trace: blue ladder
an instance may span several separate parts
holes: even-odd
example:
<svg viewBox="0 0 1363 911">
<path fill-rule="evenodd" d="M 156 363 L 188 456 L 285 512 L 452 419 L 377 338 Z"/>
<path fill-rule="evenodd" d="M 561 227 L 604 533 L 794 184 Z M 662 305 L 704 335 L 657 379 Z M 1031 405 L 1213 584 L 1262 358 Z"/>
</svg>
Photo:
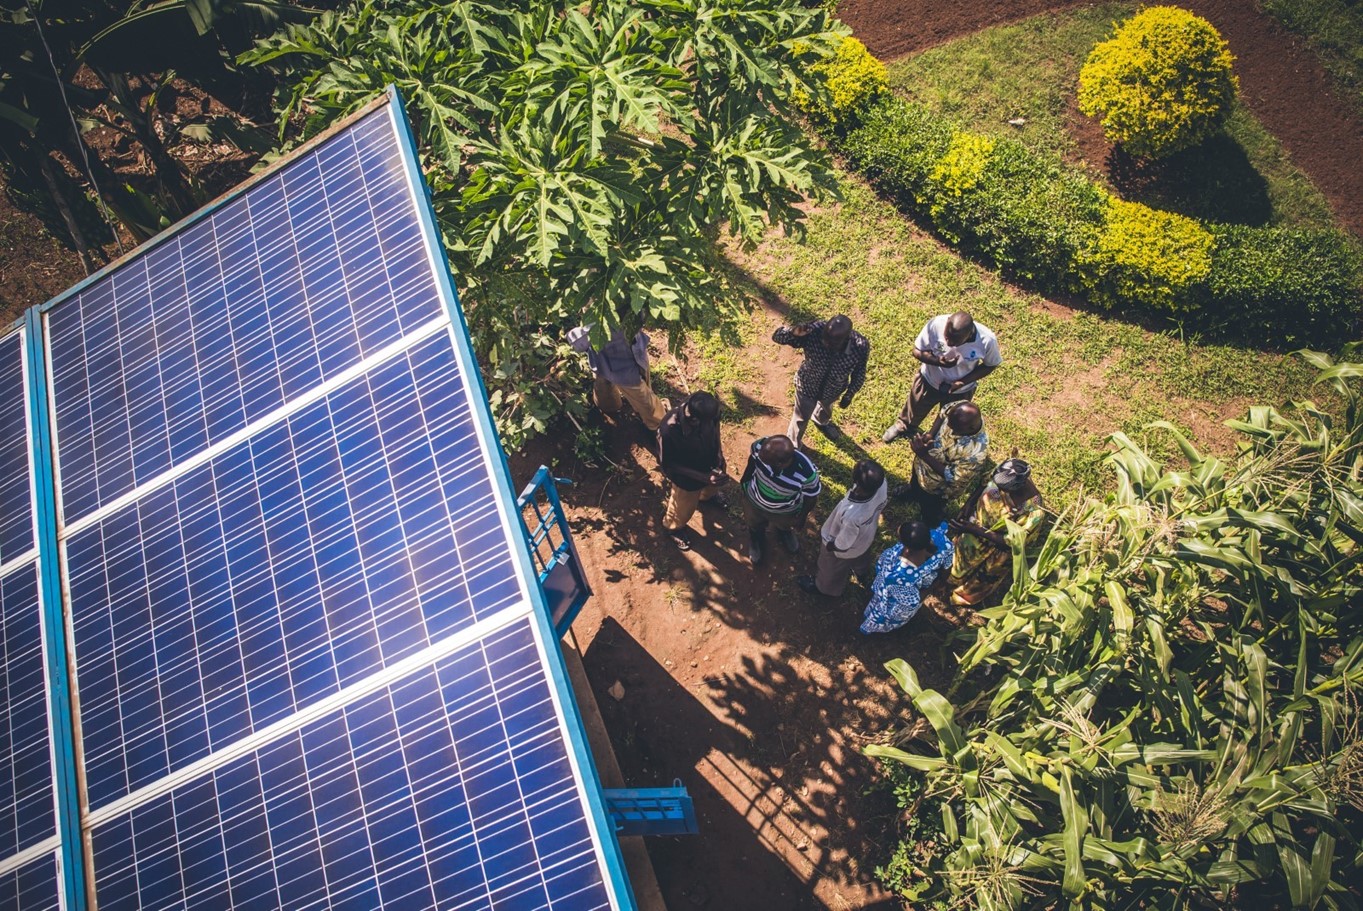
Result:
<svg viewBox="0 0 1363 911">
<path fill-rule="evenodd" d="M 670 788 L 633 789 L 602 789 L 607 809 L 615 822 L 617 835 L 625 836 L 693 835 L 699 832 L 692 799 L 678 778 Z"/>
<path fill-rule="evenodd" d="M 566 635 L 574 619 L 592 593 L 573 542 L 571 532 L 558 495 L 557 485 L 571 486 L 571 479 L 554 478 L 547 467 L 541 466 L 518 498 L 517 503 L 523 530 L 530 548 L 532 560 L 556 631 L 560 636 Z"/>
</svg>

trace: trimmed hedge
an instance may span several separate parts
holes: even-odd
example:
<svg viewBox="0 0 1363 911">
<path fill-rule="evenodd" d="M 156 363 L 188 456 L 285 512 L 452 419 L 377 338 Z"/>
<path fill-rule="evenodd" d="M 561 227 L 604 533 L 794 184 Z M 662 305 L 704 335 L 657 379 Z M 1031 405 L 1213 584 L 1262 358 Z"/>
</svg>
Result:
<svg viewBox="0 0 1363 911">
<path fill-rule="evenodd" d="M 955 130 L 923 107 L 884 92 L 857 111 L 845 112 L 840 127 L 828 130 L 830 140 L 876 187 L 931 224 L 941 236 L 1046 292 L 1082 292 L 1101 307 L 1172 316 L 1191 329 L 1276 344 L 1338 343 L 1356 335 L 1363 302 L 1363 259 L 1356 244 L 1342 232 L 1204 224 L 1185 217 L 1114 199 L 1079 171 L 1063 167 L 1010 139 L 994 140 Z"/>
<path fill-rule="evenodd" d="M 1195 220 L 1173 213 L 1156 210 L 1141 204 L 1109 197 L 1103 219 L 1103 226 L 1092 246 L 1082 251 L 1077 264 L 1080 278 L 1091 300 L 1099 304 L 1116 307 L 1131 303 L 1143 308 L 1158 311 L 1184 312 L 1195 308 L 1197 291 L 1210 274 L 1213 236 Z"/>
<path fill-rule="evenodd" d="M 1209 227 L 1215 240 L 1211 270 L 1202 289 L 1203 299 L 1199 304 L 1205 320 L 1222 319 L 1222 326 L 1208 326 L 1224 333 L 1262 339 L 1281 338 L 1288 342 L 1330 342 L 1332 347 L 1356 337 L 1356 325 L 1359 313 L 1359 276 L 1363 269 L 1363 260 L 1355 243 L 1338 231 L 1215 225 Z"/>
</svg>

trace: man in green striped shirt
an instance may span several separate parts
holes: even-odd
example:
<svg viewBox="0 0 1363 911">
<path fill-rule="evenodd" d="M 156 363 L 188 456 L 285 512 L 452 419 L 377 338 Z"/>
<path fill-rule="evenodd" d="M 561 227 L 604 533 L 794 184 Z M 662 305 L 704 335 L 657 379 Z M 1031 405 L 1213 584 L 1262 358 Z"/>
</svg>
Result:
<svg viewBox="0 0 1363 911">
<path fill-rule="evenodd" d="M 753 442 L 746 468 L 740 480 L 743 496 L 743 509 L 750 536 L 749 557 L 754 568 L 763 561 L 766 551 L 766 528 L 775 527 L 778 539 L 789 553 L 797 553 L 800 546 L 795 532 L 801 528 L 821 489 L 821 483 L 817 469 L 809 458 L 797 449 L 789 436 L 774 435 Z"/>
</svg>

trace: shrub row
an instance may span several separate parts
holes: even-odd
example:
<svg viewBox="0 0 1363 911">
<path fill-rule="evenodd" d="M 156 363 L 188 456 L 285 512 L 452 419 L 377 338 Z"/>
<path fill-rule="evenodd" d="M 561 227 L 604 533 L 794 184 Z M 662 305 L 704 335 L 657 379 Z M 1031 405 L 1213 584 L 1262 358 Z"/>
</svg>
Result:
<svg viewBox="0 0 1363 911">
<path fill-rule="evenodd" d="M 828 128 L 832 142 L 862 172 L 903 207 L 926 219 L 945 238 L 1047 292 L 1081 293 L 1097 306 L 1172 316 L 1192 330 L 1281 344 L 1336 342 L 1354 335 L 1363 305 L 1363 257 L 1352 240 L 1337 231 L 1204 224 L 1190 218 L 1114 198 L 1081 173 L 1044 158 L 1013 139 L 993 139 L 954 129 L 923 107 L 884 92 L 851 110 L 839 110 L 837 126 Z"/>
</svg>

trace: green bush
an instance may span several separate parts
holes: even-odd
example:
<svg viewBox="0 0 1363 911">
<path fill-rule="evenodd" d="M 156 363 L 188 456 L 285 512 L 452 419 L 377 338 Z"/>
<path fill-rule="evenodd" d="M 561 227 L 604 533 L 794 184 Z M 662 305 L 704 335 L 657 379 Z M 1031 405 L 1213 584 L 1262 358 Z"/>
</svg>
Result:
<svg viewBox="0 0 1363 911">
<path fill-rule="evenodd" d="M 1355 244 L 1341 232 L 1218 225 L 1211 228 L 1215 244 L 1201 303 L 1205 323 L 1219 322 L 1224 333 L 1255 338 L 1276 337 L 1288 344 L 1329 343 L 1357 336 L 1357 327 L 1363 304 L 1363 257 Z"/>
<path fill-rule="evenodd" d="M 930 174 L 922 192 L 935 226 L 945 237 L 972 249 L 1002 268 L 1047 290 L 1078 291 L 1076 265 L 1081 252 L 1095 243 L 1103 215 L 1106 195 L 1083 176 L 1042 158 L 1014 140 L 971 142 L 960 135 L 940 165 Z"/>
<path fill-rule="evenodd" d="M 888 95 L 863 112 L 860 123 L 837 142 L 839 149 L 874 183 L 906 204 L 915 205 L 929 175 L 951 144 L 952 128 L 924 108 Z"/>
<path fill-rule="evenodd" d="M 1118 27 L 1112 38 L 1095 46 L 1080 73 L 1078 104 L 1083 113 L 1100 117 L 1107 138 L 1133 154 L 1158 157 L 1192 147 L 1219 130 L 1229 115 L 1238 85 L 1232 70 L 1233 58 L 1224 40 L 1210 22 L 1178 7 L 1160 6 L 1146 9 Z"/>
<path fill-rule="evenodd" d="M 815 103 L 802 92 L 797 92 L 795 100 L 800 106 L 833 124 L 855 120 L 856 114 L 888 91 L 889 83 L 886 68 L 860 41 L 845 35 L 838 44 L 834 53 L 811 67 L 811 71 L 822 81 L 828 95 L 826 103 Z"/>
<path fill-rule="evenodd" d="M 1150 310 L 1183 312 L 1192 308 L 1196 300 L 1195 292 L 1210 273 L 1213 236 L 1199 223 L 1182 215 L 1156 210 L 1142 204 L 1109 198 L 1102 228 L 1093 247 L 1082 252 L 1078 263 L 1082 285 L 1094 302 L 1111 307 L 1120 307 L 1133 304 Z"/>
<path fill-rule="evenodd" d="M 1349 241 L 1333 232 L 1203 225 L 1189 218 L 1110 198 L 1081 172 L 1060 165 L 1011 139 L 991 140 L 955 130 L 922 106 L 886 94 L 865 109 L 856 124 L 840 135 L 829 131 L 832 143 L 883 192 L 932 225 L 945 239 L 968 249 L 1044 291 L 1085 292 L 1095 303 L 1116 309 L 1174 314 L 1189 328 L 1281 344 L 1307 339 L 1339 340 L 1358 320 L 1360 308 L 1359 254 Z"/>
<path fill-rule="evenodd" d="M 995 139 L 958 130 L 953 135 L 947 151 L 929 174 L 922 193 L 921 201 L 928 205 L 928 210 L 934 222 L 947 238 L 958 244 L 962 239 L 961 233 L 969 232 L 975 221 L 970 202 L 985 195 L 977 190 L 994 149 Z M 959 224 L 966 232 L 953 230 Z"/>
</svg>

